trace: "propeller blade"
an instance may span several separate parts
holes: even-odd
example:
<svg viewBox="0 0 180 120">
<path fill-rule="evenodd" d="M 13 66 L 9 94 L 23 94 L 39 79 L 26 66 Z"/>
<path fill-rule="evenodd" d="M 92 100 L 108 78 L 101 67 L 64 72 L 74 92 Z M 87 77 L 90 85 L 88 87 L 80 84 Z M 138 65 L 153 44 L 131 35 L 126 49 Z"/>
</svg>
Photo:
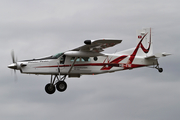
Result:
<svg viewBox="0 0 180 120">
<path fill-rule="evenodd" d="M 14 81 L 17 82 L 17 76 L 15 68 L 14 71 Z"/>
<path fill-rule="evenodd" d="M 14 68 L 14 74 L 16 74 L 16 70 Z"/>
<path fill-rule="evenodd" d="M 13 49 L 11 53 L 12 61 L 14 63 L 16 63 L 14 55 L 14 51 Z"/>
</svg>

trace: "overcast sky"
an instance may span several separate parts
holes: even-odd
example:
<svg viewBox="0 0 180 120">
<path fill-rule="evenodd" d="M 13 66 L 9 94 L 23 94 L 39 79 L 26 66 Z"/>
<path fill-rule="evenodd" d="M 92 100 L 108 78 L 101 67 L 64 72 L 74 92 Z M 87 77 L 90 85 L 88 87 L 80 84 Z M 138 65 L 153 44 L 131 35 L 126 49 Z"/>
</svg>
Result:
<svg viewBox="0 0 180 120">
<path fill-rule="evenodd" d="M 179 62 L 180 58 L 179 48 L 180 42 L 180 27 L 179 23 L 180 19 L 180 15 L 179 0 L 70 0 L 0 0 L 0 53 L 1 57 L 0 70 L 0 119 L 5 120 L 50 120 L 56 119 L 69 120 L 160 120 L 180 120 L 180 81 L 179 76 L 180 66 Z M 172 53 L 174 55 L 159 59 L 160 65 L 164 69 L 164 73 L 160 73 L 155 69 L 145 68 L 141 68 L 113 73 L 91 76 L 83 76 L 80 78 L 67 78 L 68 89 L 63 93 L 56 92 L 52 95 L 45 94 L 44 87 L 50 80 L 50 76 L 23 75 L 17 70 L 17 81 L 14 80 L 13 70 L 8 69 L 7 65 L 12 63 L 11 54 L 13 48 L 18 60 L 41 57 L 54 54 L 75 48 L 84 44 L 84 40 L 91 39 L 107 38 L 122 39 L 122 43 L 112 48 L 108 48 L 105 52 L 110 53 L 130 48 L 136 46 L 136 30 L 151 26 L 154 51 L 155 53 L 164 52 Z"/>
</svg>

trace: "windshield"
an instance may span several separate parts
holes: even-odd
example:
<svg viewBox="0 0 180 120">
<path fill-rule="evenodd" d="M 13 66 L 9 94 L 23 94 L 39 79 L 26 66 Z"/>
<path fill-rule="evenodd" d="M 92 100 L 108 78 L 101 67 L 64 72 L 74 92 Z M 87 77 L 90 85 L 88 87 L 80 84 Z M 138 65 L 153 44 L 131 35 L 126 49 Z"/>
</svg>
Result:
<svg viewBox="0 0 180 120">
<path fill-rule="evenodd" d="M 52 58 L 56 59 L 60 57 L 62 54 L 63 56 L 63 53 L 60 53 L 53 55 Z"/>
</svg>

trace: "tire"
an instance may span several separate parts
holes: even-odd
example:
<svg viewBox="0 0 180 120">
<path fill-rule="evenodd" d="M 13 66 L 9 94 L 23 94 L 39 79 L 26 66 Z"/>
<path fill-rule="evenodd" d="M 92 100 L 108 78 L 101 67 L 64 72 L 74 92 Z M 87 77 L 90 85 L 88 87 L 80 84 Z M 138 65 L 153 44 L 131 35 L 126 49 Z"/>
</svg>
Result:
<svg viewBox="0 0 180 120">
<path fill-rule="evenodd" d="M 46 85 L 45 88 L 46 93 L 51 94 L 53 94 L 55 91 L 56 90 L 54 85 L 50 83 Z"/>
<path fill-rule="evenodd" d="M 163 68 L 159 68 L 158 70 L 160 73 L 163 72 Z"/>
<path fill-rule="evenodd" d="M 67 85 L 66 82 L 62 81 L 59 81 L 58 83 L 57 81 L 56 88 L 59 92 L 63 92 L 67 89 Z"/>
</svg>

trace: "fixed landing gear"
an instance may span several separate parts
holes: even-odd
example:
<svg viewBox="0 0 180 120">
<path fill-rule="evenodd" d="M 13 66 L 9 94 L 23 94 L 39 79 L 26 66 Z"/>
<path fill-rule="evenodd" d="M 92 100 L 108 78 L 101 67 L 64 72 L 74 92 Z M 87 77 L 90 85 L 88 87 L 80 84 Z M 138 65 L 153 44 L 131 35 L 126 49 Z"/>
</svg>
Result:
<svg viewBox="0 0 180 120">
<path fill-rule="evenodd" d="M 51 75 L 51 82 L 46 85 L 45 88 L 46 93 L 51 94 L 53 94 L 56 90 L 56 88 L 59 92 L 63 92 L 67 89 L 67 85 L 65 81 L 64 81 L 66 77 L 66 75 L 64 75 L 64 76 L 59 78 L 58 75 L 55 75 L 53 79 L 53 75 Z"/>
<path fill-rule="evenodd" d="M 45 87 L 45 91 L 49 94 L 53 94 L 56 90 L 55 86 L 51 83 L 47 84 Z"/>
<path fill-rule="evenodd" d="M 163 72 L 163 68 L 160 68 L 159 66 L 159 62 L 155 68 L 161 73 Z"/>
<path fill-rule="evenodd" d="M 67 85 L 66 82 L 62 81 L 60 81 L 56 83 L 56 89 L 60 92 L 62 92 L 66 90 L 67 89 Z"/>
<path fill-rule="evenodd" d="M 158 70 L 161 74 L 163 72 L 163 68 L 158 68 Z"/>
</svg>

